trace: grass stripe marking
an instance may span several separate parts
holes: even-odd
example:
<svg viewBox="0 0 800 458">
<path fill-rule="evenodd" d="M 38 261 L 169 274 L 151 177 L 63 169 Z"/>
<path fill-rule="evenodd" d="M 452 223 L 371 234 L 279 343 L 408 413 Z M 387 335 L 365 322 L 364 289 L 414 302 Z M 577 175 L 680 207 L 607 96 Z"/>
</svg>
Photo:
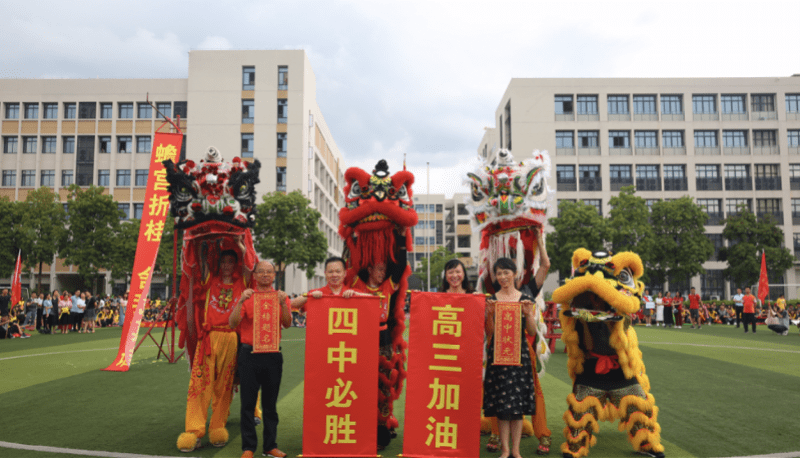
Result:
<svg viewBox="0 0 800 458">
<path fill-rule="evenodd" d="M 640 344 L 655 345 L 675 345 L 699 347 L 746 350 L 777 352 L 796 354 L 800 354 L 800 351 L 780 349 L 760 348 L 746 347 L 722 345 L 697 344 L 691 343 L 669 342 L 657 342 L 639 341 Z M 770 455 L 762 455 L 765 456 L 772 456 Z"/>
<path fill-rule="evenodd" d="M 731 457 L 727 458 L 795 458 L 800 457 L 800 451 L 797 452 L 790 452 L 770 454 L 758 455 L 747 456 Z"/>
<path fill-rule="evenodd" d="M 174 458 L 171 456 L 149 455 L 127 453 L 86 450 L 64 448 L 44 446 L 39 446 L 20 444 L 0 441 L 0 447 L 8 448 L 41 452 L 57 453 L 77 455 L 102 457 L 109 458 Z"/>
</svg>

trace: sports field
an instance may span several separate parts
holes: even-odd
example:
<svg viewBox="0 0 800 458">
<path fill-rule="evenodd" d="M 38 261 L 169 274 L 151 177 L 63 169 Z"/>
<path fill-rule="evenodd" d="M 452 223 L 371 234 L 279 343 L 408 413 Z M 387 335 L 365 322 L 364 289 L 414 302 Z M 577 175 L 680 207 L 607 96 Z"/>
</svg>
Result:
<svg viewBox="0 0 800 458">
<path fill-rule="evenodd" d="M 125 457 L 119 453 L 159 456 L 185 456 L 174 447 L 177 436 L 183 431 L 186 394 L 189 376 L 185 359 L 174 365 L 155 359 L 155 348 L 143 346 L 136 354 L 129 373 L 101 372 L 115 357 L 121 329 L 99 329 L 96 334 L 35 335 L 31 338 L 0 341 L 0 456 L 19 457 L 77 456 L 72 454 L 6 448 L 13 444 L 105 452 L 93 456 Z M 800 335 L 794 326 L 789 336 L 779 337 L 761 325 L 756 334 L 745 334 L 735 327 L 718 325 L 697 330 L 636 327 L 657 405 L 667 457 L 721 457 L 777 454 L 782 457 L 800 456 L 800 442 L 798 434 L 800 403 Z M 278 446 L 293 457 L 301 453 L 302 429 L 304 330 L 293 328 L 283 332 L 284 374 L 279 407 Z M 553 443 L 552 456 L 560 456 L 565 399 L 571 388 L 563 346 L 560 342 L 542 380 Z M 590 457 L 615 457 L 634 456 L 624 434 L 617 430 L 616 424 L 602 423 L 597 446 L 591 450 Z M 236 396 L 228 424 L 232 440 L 221 450 L 207 445 L 188 456 L 207 457 L 240 457 L 239 397 Z M 398 437 L 381 455 L 395 456 L 402 452 L 403 397 L 395 406 L 401 425 Z M 533 457 L 537 442 L 534 437 L 522 440 L 523 457 Z M 499 454 L 485 451 L 487 437 L 483 437 L 481 457 L 494 457 Z"/>
</svg>

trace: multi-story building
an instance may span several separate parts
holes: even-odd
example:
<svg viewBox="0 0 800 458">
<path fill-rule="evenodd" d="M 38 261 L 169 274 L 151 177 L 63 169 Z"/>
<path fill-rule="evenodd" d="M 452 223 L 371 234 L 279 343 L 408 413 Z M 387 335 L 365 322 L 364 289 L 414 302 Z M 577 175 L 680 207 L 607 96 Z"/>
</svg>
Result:
<svg viewBox="0 0 800 458">
<path fill-rule="evenodd" d="M 259 184 L 256 189 L 259 197 L 267 192 L 300 190 L 322 214 L 320 229 L 327 235 L 329 255 L 340 255 L 343 247 L 337 234 L 339 205 L 343 200 L 342 187 L 344 162 L 316 101 L 316 81 L 305 51 L 190 51 L 187 79 L 0 79 L 0 104 L 2 108 L 2 143 L 0 196 L 23 201 L 30 190 L 43 186 L 52 187 L 64 201 L 70 184 L 103 186 L 129 218 L 141 218 L 153 133 L 162 124 L 155 112 L 145 101 L 148 96 L 162 114 L 175 118 L 179 115 L 185 136 L 182 158 L 200 160 L 208 146 L 216 146 L 227 161 L 238 155 L 246 160 L 258 159 L 262 165 Z M 65 266 L 59 259 L 45 270 L 41 283 L 50 289 L 73 288 L 77 267 Z M 322 268 L 310 282 L 303 273 L 289 266 L 285 290 L 298 293 L 325 283 Z M 107 292 L 126 288 L 124 284 L 113 284 L 107 274 Z M 165 293 L 164 282 L 154 279 L 154 294 Z"/>
<path fill-rule="evenodd" d="M 535 149 L 548 150 L 552 161 L 550 186 L 557 189 L 557 200 L 580 200 L 596 207 L 601 215 L 607 215 L 609 199 L 624 186 L 635 185 L 637 194 L 650 203 L 690 195 L 709 215 L 705 231 L 715 247 L 715 254 L 704 265 L 706 273 L 690 280 L 673 278 L 669 288 L 685 291 L 693 285 L 706 297 L 728 297 L 735 286 L 726 281 L 723 274 L 726 263 L 717 260 L 718 251 L 723 245 L 723 220 L 743 205 L 761 217 L 769 213 L 777 220 L 785 235 L 784 243 L 800 258 L 800 74 L 790 77 L 764 78 L 600 78 L 512 79 L 495 113 L 496 127 L 487 130 L 477 150 L 487 158 L 498 148 L 512 149 L 517 157 L 524 157 Z M 800 284 L 800 265 L 796 265 L 780 278 L 771 273 L 770 284 Z M 544 289 L 551 290 L 557 286 L 557 275 L 551 275 Z M 787 298 L 798 298 L 797 287 L 786 288 Z"/>
</svg>

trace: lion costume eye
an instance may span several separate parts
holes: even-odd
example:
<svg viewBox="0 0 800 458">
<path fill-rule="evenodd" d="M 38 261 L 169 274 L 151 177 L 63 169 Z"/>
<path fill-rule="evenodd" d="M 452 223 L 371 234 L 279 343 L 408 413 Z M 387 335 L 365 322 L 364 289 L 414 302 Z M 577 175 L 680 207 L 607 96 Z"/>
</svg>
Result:
<svg viewBox="0 0 800 458">
<path fill-rule="evenodd" d="M 636 286 L 632 273 L 629 268 L 624 268 L 617 276 L 618 282 L 626 287 L 634 289 Z"/>
<path fill-rule="evenodd" d="M 396 192 L 395 197 L 400 200 L 408 200 L 408 193 L 405 184 L 400 187 L 400 189 Z"/>
<path fill-rule="evenodd" d="M 358 181 L 353 180 L 348 197 L 348 199 L 352 199 L 360 197 L 361 193 L 361 188 L 358 182 Z"/>
</svg>

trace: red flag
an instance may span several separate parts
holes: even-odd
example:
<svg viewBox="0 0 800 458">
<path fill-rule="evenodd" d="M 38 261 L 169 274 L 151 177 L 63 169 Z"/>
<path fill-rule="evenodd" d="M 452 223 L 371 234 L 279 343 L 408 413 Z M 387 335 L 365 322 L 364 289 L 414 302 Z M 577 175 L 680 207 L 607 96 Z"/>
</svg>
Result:
<svg viewBox="0 0 800 458">
<path fill-rule="evenodd" d="M 759 281 L 758 290 L 758 297 L 761 302 L 763 302 L 769 291 L 769 285 L 768 281 L 766 264 L 765 253 L 766 252 L 762 251 L 761 270 Z"/>
<path fill-rule="evenodd" d="M 21 299 L 21 249 L 16 262 L 14 273 L 12 278 L 11 297 L 11 309 L 19 303 Z"/>
</svg>

